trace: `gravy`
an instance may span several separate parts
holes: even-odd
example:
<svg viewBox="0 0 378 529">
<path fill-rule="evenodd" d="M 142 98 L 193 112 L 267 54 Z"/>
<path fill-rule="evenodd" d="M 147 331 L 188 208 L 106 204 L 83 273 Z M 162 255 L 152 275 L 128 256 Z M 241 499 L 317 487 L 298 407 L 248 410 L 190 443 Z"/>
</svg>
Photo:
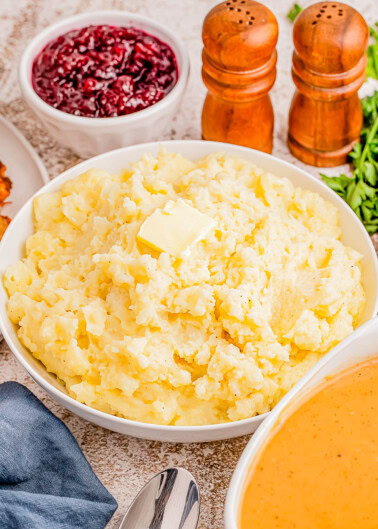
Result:
<svg viewBox="0 0 378 529">
<path fill-rule="evenodd" d="M 298 403 L 294 404 L 285 411 L 253 462 L 248 475 L 239 513 L 239 529 L 378 529 L 378 357 L 374 357 L 323 382 Z"/>
</svg>

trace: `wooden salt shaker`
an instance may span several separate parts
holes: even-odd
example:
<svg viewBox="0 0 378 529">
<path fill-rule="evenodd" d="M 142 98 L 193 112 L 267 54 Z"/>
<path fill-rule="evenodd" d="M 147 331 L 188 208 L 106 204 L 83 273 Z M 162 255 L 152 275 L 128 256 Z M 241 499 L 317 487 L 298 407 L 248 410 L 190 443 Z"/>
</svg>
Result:
<svg viewBox="0 0 378 529">
<path fill-rule="evenodd" d="M 278 36 L 278 24 L 272 12 L 262 4 L 252 0 L 230 0 L 221 3 L 212 9 L 204 20 L 202 36 L 204 44 L 202 78 L 208 90 L 202 113 L 202 134 L 204 139 L 227 142 L 246 146 L 267 152 L 272 151 L 274 117 L 271 102 L 268 93 L 275 81 L 277 54 L 275 48 Z"/>
<path fill-rule="evenodd" d="M 362 111 L 357 91 L 364 82 L 367 58 L 366 53 L 368 42 L 368 27 L 362 16 L 354 8 L 339 2 L 319 2 L 305 9 L 298 17 L 295 23 L 293 33 L 294 46 L 292 76 L 297 89 L 292 101 L 289 117 L 288 145 L 293 155 L 307 164 L 323 167 L 335 166 L 346 162 L 347 156 L 359 138 L 362 121 Z"/>
</svg>

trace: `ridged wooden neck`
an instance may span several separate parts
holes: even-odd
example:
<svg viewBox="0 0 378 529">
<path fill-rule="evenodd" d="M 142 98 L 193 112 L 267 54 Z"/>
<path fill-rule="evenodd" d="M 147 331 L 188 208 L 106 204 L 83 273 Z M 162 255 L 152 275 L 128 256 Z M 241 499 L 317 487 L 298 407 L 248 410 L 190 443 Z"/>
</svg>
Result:
<svg viewBox="0 0 378 529">
<path fill-rule="evenodd" d="M 293 80 L 299 92 L 309 97 L 320 100 L 329 101 L 333 101 L 352 96 L 361 86 L 365 80 L 367 59 L 366 53 L 363 55 L 358 63 L 351 69 L 342 73 L 332 74 L 317 73 L 308 69 L 296 51 L 293 51 L 293 57 L 292 74 Z"/>
<path fill-rule="evenodd" d="M 233 101 L 245 101 L 260 97 L 269 92 L 275 82 L 276 74 L 276 70 L 277 54 L 275 49 L 269 60 L 264 64 L 258 68 L 250 70 L 243 70 L 233 71 L 215 63 L 204 48 L 202 54 L 203 67 L 202 68 L 202 75 L 205 86 L 212 92 L 220 97 Z"/>
</svg>

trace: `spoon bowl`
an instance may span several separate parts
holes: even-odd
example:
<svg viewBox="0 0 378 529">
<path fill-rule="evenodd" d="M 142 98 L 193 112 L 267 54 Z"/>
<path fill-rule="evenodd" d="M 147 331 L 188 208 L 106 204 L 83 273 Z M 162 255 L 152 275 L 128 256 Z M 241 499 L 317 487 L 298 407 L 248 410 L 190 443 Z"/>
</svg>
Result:
<svg viewBox="0 0 378 529">
<path fill-rule="evenodd" d="M 174 467 L 165 470 L 156 475 L 143 487 L 134 500 L 123 519 L 119 529 L 195 529 L 198 522 L 200 507 L 199 489 L 191 473 L 181 468 Z"/>
</svg>

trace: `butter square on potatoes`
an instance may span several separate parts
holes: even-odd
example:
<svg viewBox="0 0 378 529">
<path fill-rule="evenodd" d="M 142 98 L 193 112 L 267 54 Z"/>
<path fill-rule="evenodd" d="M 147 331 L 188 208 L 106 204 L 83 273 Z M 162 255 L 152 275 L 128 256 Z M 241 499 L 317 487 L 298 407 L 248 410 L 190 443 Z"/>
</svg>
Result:
<svg viewBox="0 0 378 529">
<path fill-rule="evenodd" d="M 215 220 L 207 215 L 200 212 L 181 199 L 175 201 L 170 201 L 165 205 L 164 209 L 157 208 L 144 222 L 141 227 L 137 236 L 138 240 L 156 250 L 167 253 L 175 257 L 179 257 L 183 255 L 188 255 L 192 246 L 205 238 L 216 224 Z"/>
</svg>

